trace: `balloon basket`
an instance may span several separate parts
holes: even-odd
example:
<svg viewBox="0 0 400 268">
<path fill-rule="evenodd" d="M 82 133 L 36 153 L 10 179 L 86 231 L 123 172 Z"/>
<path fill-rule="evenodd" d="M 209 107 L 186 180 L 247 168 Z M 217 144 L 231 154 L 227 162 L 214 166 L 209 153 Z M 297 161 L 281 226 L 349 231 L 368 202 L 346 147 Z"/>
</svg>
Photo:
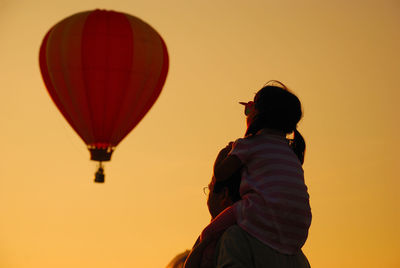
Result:
<svg viewBox="0 0 400 268">
<path fill-rule="evenodd" d="M 102 164 L 100 161 L 99 166 L 99 167 L 96 173 L 95 172 L 95 177 L 94 182 L 99 183 L 104 183 L 105 179 L 104 169 Z"/>
</svg>

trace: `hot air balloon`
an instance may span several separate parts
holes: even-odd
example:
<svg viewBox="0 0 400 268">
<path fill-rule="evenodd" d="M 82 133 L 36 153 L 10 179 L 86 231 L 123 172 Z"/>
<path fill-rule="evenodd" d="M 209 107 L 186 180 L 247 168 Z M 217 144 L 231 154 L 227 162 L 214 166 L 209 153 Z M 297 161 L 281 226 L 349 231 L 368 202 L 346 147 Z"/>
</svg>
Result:
<svg viewBox="0 0 400 268">
<path fill-rule="evenodd" d="M 48 92 L 57 107 L 68 122 L 85 143 L 90 152 L 91 160 L 99 161 L 99 167 L 95 178 L 95 182 L 104 182 L 104 173 L 102 162 L 109 161 L 115 148 L 121 141 L 140 121 L 152 106 L 158 97 L 166 80 L 169 62 L 166 46 L 160 35 L 149 25 L 136 17 L 120 12 L 101 10 L 93 10 L 75 14 L 66 18 L 55 25 L 47 32 L 40 47 L 39 60 L 41 73 Z"/>
</svg>

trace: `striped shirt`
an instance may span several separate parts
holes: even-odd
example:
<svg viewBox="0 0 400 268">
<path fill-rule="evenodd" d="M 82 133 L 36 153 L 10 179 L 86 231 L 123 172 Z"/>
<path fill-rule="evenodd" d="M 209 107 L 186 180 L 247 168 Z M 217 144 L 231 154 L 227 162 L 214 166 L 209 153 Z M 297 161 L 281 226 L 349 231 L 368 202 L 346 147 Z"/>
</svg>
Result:
<svg viewBox="0 0 400 268">
<path fill-rule="evenodd" d="M 289 254 L 296 254 L 306 242 L 311 221 L 311 211 L 309 203 L 309 195 L 305 184 L 302 166 L 299 160 L 289 145 L 285 137 L 261 132 L 254 136 L 236 140 L 230 153 L 237 156 L 244 165 L 240 189 L 242 200 L 233 205 L 236 219 L 239 226 L 262 242 L 282 253 Z"/>
</svg>

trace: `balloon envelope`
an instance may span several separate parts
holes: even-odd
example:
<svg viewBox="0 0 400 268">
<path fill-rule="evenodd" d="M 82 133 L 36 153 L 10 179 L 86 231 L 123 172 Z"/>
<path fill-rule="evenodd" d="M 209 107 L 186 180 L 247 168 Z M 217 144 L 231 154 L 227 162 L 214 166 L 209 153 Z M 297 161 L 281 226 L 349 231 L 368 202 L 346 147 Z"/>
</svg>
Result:
<svg viewBox="0 0 400 268">
<path fill-rule="evenodd" d="M 87 145 L 91 153 L 92 160 L 103 161 L 110 160 L 111 154 L 120 141 L 138 124 L 157 99 L 162 89 L 167 75 L 169 62 L 167 50 L 164 42 L 160 35 L 149 25 L 136 17 L 115 11 L 96 10 L 78 13 L 66 18 L 51 28 L 44 38 L 40 50 L 39 59 L 41 72 L 49 94 L 60 111 L 72 127 Z"/>
</svg>

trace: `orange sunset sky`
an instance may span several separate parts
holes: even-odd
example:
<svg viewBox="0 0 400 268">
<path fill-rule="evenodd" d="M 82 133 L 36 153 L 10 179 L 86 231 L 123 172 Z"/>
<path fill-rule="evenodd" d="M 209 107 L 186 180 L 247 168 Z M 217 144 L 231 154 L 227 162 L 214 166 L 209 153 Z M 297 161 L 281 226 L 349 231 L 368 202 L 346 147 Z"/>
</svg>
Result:
<svg viewBox="0 0 400 268">
<path fill-rule="evenodd" d="M 298 1 L 240 0 L 153 0 L 78 0 L 60 1 L 0 0 L 0 137 L 2 141 L 0 159 L 0 268 L 120 267 L 165 267 L 175 255 L 191 247 L 201 230 L 210 220 L 202 187 L 208 185 L 212 172 L 212 166 L 219 149 L 245 133 L 245 119 L 239 101 L 249 101 L 265 82 L 272 79 L 281 80 L 301 99 L 305 117 L 298 126 L 308 145 L 304 167 L 311 200 L 313 219 L 308 240 L 303 249 L 312 267 L 335 268 L 381 267 L 400 268 L 400 208 L 399 144 L 400 86 L 400 2 L 396 0 Z M 170 69 L 163 91 L 154 106 L 137 127 L 122 141 L 105 167 L 106 184 L 93 184 L 96 163 L 90 160 L 86 147 L 58 111 L 48 95 L 41 77 L 38 62 L 39 47 L 46 32 L 60 20 L 75 13 L 96 8 L 116 10 L 137 16 L 154 27 L 165 40 L 170 55 Z"/>
</svg>

